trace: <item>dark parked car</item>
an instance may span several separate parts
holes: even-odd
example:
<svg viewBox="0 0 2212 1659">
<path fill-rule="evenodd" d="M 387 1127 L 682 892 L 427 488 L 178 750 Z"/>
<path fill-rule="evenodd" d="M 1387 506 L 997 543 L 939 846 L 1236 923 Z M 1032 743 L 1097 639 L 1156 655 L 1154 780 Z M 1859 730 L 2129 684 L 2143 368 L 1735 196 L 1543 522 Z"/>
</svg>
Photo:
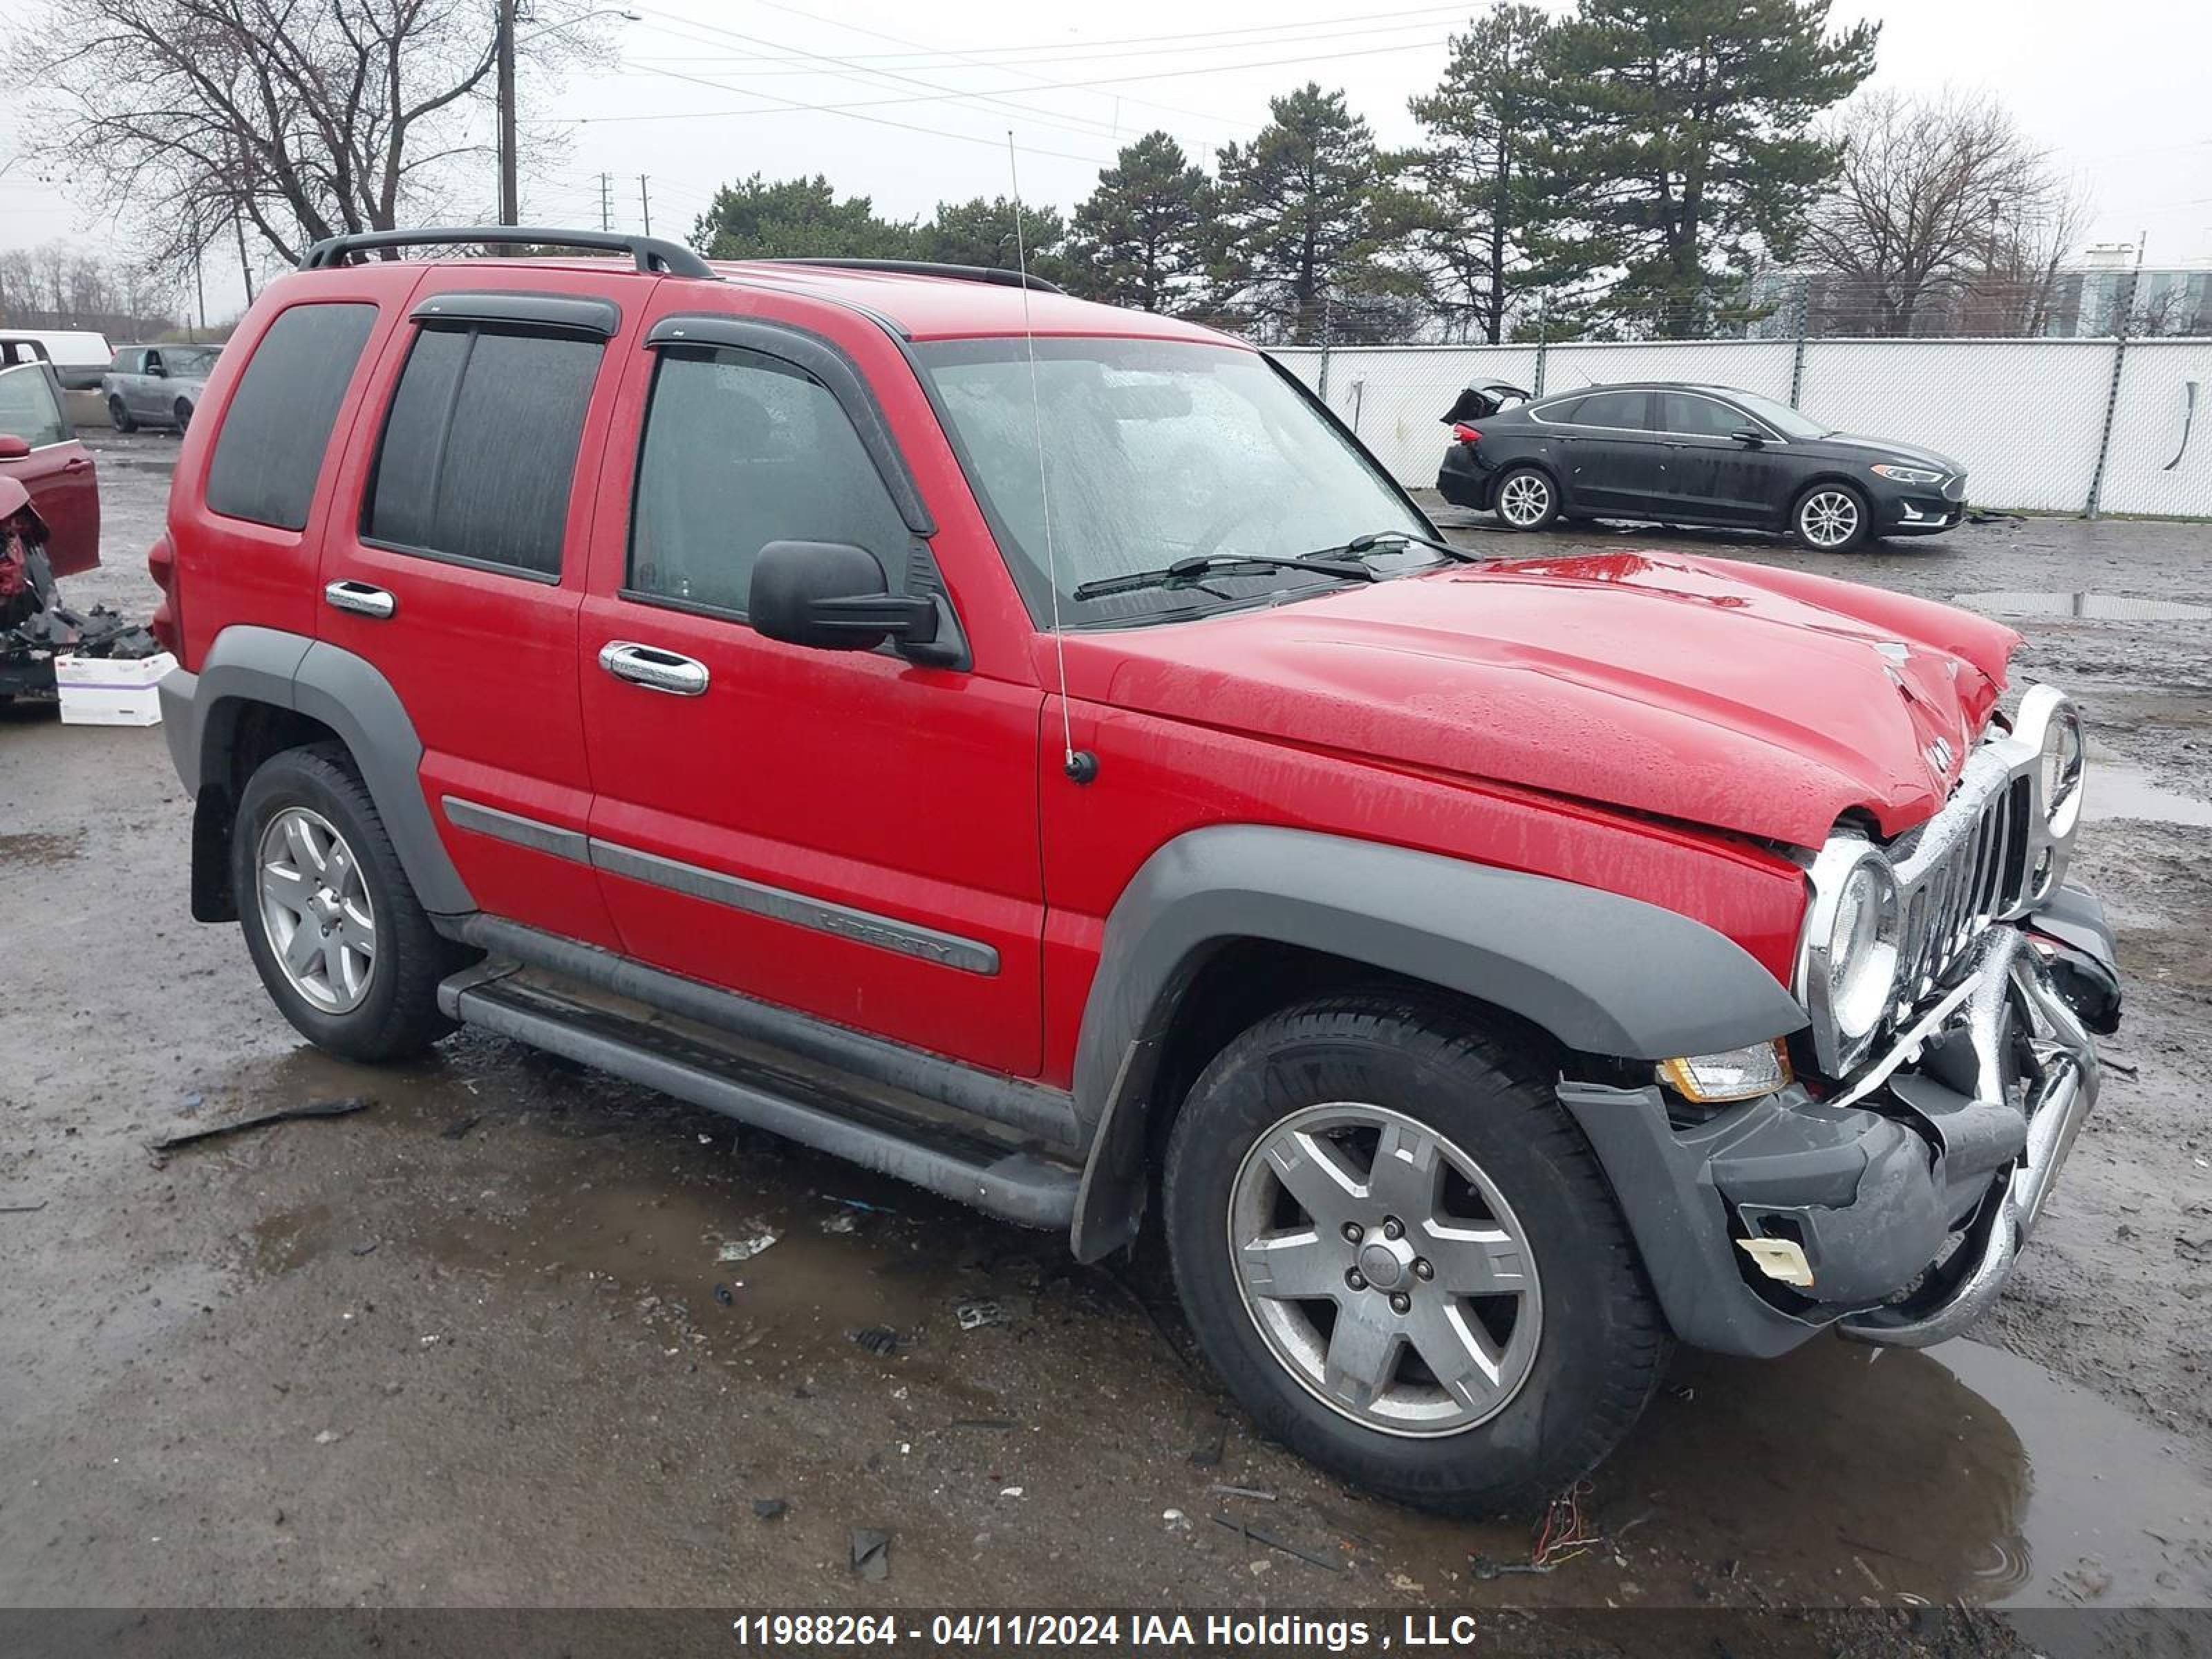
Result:
<svg viewBox="0 0 2212 1659">
<path fill-rule="evenodd" d="M 1929 450 L 1883 439 L 1843 434 L 1776 400 L 1729 387 L 1656 382 L 1583 387 L 1507 408 L 1510 386 L 1469 387 L 1443 417 L 1454 431 L 1437 483 L 1452 505 L 1495 512 L 1511 528 L 1534 532 L 1562 518 L 1622 518 L 1785 532 L 1814 550 L 1842 553 L 1874 537 L 1935 533 L 1956 525 L 1963 511 L 1966 474 L 1958 462 Z"/>
</svg>

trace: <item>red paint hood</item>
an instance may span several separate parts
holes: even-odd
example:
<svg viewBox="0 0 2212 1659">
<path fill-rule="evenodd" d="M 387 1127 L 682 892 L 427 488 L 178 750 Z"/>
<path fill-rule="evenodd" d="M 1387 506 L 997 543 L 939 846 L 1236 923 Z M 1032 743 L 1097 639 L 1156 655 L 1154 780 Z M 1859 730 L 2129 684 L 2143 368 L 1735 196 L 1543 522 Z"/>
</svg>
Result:
<svg viewBox="0 0 2212 1659">
<path fill-rule="evenodd" d="M 1625 553 L 1462 567 L 1195 622 L 1066 637 L 1071 688 L 1079 698 L 1264 738 L 1537 789 L 1805 847 L 1818 847 L 1846 810 L 1864 809 L 1887 835 L 1911 827 L 1942 805 L 2002 688 L 2015 632 L 1957 609 L 1843 581 L 1729 560 Z"/>
</svg>

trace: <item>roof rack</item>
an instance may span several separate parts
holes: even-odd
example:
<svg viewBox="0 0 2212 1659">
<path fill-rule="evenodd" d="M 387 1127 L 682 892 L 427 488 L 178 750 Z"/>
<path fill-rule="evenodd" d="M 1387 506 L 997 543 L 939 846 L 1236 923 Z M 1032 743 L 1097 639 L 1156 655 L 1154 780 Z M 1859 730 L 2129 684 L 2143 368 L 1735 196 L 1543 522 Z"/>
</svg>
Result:
<svg viewBox="0 0 2212 1659">
<path fill-rule="evenodd" d="M 1033 291 L 1058 294 L 1065 292 L 1057 284 L 1033 274 L 1026 275 L 1013 270 L 928 261 L 817 256 L 768 258 L 761 263 L 803 265 L 944 277 L 993 283 L 1010 287 L 1025 287 Z"/>
<path fill-rule="evenodd" d="M 357 254 L 374 249 L 422 246 L 481 245 L 494 246 L 544 246 L 627 252 L 635 258 L 638 270 L 715 280 L 717 274 L 694 250 L 665 239 L 616 233 L 492 225 L 479 225 L 349 234 L 323 240 L 307 248 L 298 264 L 301 270 L 337 267 L 350 264 Z"/>
</svg>

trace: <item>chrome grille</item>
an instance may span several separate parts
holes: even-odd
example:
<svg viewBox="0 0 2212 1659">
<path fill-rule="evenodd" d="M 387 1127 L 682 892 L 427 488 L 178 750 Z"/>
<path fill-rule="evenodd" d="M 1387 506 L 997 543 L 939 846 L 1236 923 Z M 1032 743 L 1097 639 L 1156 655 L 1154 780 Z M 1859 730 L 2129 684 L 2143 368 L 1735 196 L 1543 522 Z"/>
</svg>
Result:
<svg viewBox="0 0 2212 1659">
<path fill-rule="evenodd" d="M 1904 918 L 1899 941 L 1898 1012 L 1907 1012 L 1936 989 L 1988 924 L 2017 913 L 2030 896 L 2031 871 L 2027 861 L 2033 808 L 2032 780 L 2021 775 L 1985 749 L 1972 757 L 1957 789 L 1941 812 L 1913 833 L 1910 846 L 1892 847 Z"/>
<path fill-rule="evenodd" d="M 1942 492 L 1945 498 L 1954 502 L 1962 501 L 1965 494 L 1966 477 L 1965 473 L 1957 473 L 1951 476 L 1943 484 Z"/>
</svg>

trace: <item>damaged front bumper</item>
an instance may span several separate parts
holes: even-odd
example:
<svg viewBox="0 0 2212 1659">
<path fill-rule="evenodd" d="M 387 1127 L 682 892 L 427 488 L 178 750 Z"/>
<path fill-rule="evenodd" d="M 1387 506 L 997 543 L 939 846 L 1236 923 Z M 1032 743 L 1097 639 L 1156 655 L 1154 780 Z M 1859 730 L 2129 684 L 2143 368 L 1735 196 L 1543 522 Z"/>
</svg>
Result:
<svg viewBox="0 0 2212 1659">
<path fill-rule="evenodd" d="M 1750 1355 L 1776 1355 L 1832 1327 L 1858 1340 L 1923 1346 L 1960 1334 L 1996 1300 L 2100 1089 L 2093 1031 L 2115 1028 L 2118 998 L 2109 930 L 2093 896 L 2069 887 L 2024 921 L 1988 927 L 1953 976 L 1894 1041 L 1823 1099 L 1800 1084 L 1691 1124 L 1671 1121 L 1663 1092 L 1566 1081 L 1558 1091 L 1604 1164 L 1675 1334 L 1690 1345 Z M 1760 1267 L 1759 1256 L 1798 1264 L 1795 1273 Z"/>
</svg>

